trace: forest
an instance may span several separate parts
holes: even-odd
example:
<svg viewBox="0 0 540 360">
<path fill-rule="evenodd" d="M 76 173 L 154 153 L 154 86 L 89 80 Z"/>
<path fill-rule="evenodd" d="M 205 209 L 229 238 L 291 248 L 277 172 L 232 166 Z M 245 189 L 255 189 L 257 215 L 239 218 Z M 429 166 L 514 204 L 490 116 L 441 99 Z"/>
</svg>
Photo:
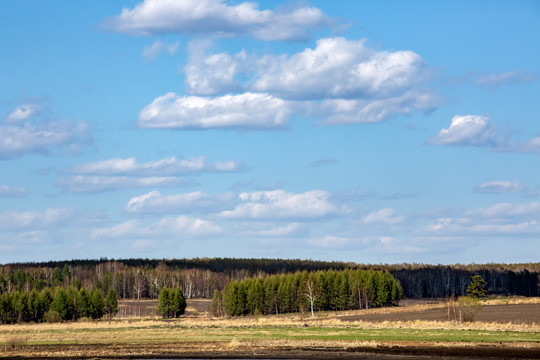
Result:
<svg viewBox="0 0 540 360">
<path fill-rule="evenodd" d="M 104 258 L 97 260 L 77 260 L 36 263 L 19 263 L 0 265 L 0 294 L 4 293 L 40 291 L 46 288 L 66 287 L 83 288 L 90 290 L 99 289 L 104 295 L 112 288 L 120 299 L 157 299 L 163 287 L 180 288 L 186 298 L 212 298 L 216 290 L 224 290 L 230 282 L 256 278 L 264 279 L 268 277 L 303 272 L 354 270 L 387 271 L 400 283 L 406 298 L 435 298 L 464 295 L 472 275 L 480 275 L 488 282 L 488 294 L 535 296 L 539 294 L 539 281 L 540 263 L 518 264 L 475 264 L 463 265 L 389 264 L 369 265 L 352 263 L 315 261 L 310 260 L 206 258 L 161 260 L 153 259 L 137 259 L 117 260 Z"/>
<path fill-rule="evenodd" d="M 302 311 L 309 309 L 313 316 L 313 311 L 328 310 L 344 310 L 397 305 L 404 296 L 403 290 L 399 282 L 393 278 L 391 274 L 385 271 L 363 270 L 358 269 L 352 270 L 347 269 L 338 271 L 333 270 L 312 272 L 303 271 L 292 274 L 272 275 L 262 278 L 250 278 L 239 281 L 232 281 L 228 283 L 222 294 L 216 289 L 213 300 L 213 311 L 215 315 L 222 315 L 222 311 L 231 316 L 286 313 Z"/>
</svg>

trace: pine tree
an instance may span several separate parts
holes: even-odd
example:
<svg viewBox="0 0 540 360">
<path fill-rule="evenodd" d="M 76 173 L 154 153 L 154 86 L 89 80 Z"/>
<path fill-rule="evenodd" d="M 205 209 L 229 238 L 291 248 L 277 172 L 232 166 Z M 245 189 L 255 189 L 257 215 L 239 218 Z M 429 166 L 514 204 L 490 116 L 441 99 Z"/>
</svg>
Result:
<svg viewBox="0 0 540 360">
<path fill-rule="evenodd" d="M 483 278 L 479 275 L 474 275 L 471 279 L 470 283 L 466 291 L 469 297 L 476 298 L 476 299 L 483 298 L 486 296 L 487 292 L 487 284 Z"/>
<path fill-rule="evenodd" d="M 109 318 L 109 321 L 117 312 L 118 314 L 118 304 L 116 294 L 113 288 L 110 288 L 105 299 L 105 314 L 107 314 Z"/>
<path fill-rule="evenodd" d="M 102 318 L 104 314 L 105 308 L 104 302 L 103 295 L 102 291 L 99 289 L 94 289 L 90 294 L 91 303 L 93 308 L 93 311 L 91 315 L 92 319 L 96 320 Z"/>
<path fill-rule="evenodd" d="M 81 317 L 92 318 L 95 311 L 95 310 L 92 303 L 90 295 L 88 292 L 85 288 L 81 288 L 78 294 L 77 299 L 77 311 L 79 316 Z"/>
</svg>

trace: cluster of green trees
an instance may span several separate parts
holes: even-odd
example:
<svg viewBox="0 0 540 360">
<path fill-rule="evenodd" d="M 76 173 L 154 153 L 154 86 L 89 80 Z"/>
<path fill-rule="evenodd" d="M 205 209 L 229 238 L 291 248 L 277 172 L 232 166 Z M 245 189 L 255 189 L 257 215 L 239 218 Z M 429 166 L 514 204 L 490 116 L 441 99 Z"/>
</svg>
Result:
<svg viewBox="0 0 540 360">
<path fill-rule="evenodd" d="M 391 274 L 385 271 L 363 270 L 352 270 L 348 269 L 339 271 L 298 272 L 293 274 L 273 275 L 262 278 L 251 278 L 240 281 L 233 281 L 228 284 L 222 294 L 215 293 L 212 308 L 219 317 L 219 310 L 231 316 L 254 314 L 288 313 L 308 310 L 312 311 L 325 310 L 343 310 L 397 305 L 400 299 L 404 297 L 403 290 L 399 282 L 393 278 Z"/>
<path fill-rule="evenodd" d="M 102 291 L 98 289 L 89 291 L 84 288 L 78 289 L 74 287 L 65 288 L 61 287 L 55 288 L 45 288 L 40 292 L 34 289 L 29 292 L 23 291 L 4 292 L 0 296 L 0 322 L 6 324 L 26 322 L 55 322 L 73 320 L 83 317 L 94 319 L 102 318 L 105 314 L 111 317 L 118 312 L 118 307 L 116 295 L 113 289 L 110 289 L 105 298 Z"/>
<path fill-rule="evenodd" d="M 182 291 L 179 287 L 175 288 L 169 288 L 166 287 L 162 288 L 159 296 L 158 313 L 162 315 L 165 318 L 177 318 L 181 315 L 185 313 L 186 301 L 183 295 Z"/>
</svg>

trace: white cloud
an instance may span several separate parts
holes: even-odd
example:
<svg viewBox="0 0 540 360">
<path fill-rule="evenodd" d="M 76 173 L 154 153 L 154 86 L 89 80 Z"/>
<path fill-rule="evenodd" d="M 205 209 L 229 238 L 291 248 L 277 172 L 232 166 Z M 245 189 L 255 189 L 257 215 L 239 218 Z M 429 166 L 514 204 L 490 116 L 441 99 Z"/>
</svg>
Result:
<svg viewBox="0 0 540 360">
<path fill-rule="evenodd" d="M 476 80 L 477 84 L 486 86 L 491 88 L 495 88 L 501 85 L 508 84 L 525 83 L 535 81 L 538 77 L 534 74 L 530 73 L 528 74 L 520 70 L 516 70 L 497 74 L 492 74 L 478 77 Z"/>
<path fill-rule="evenodd" d="M 374 99 L 386 98 L 402 94 L 428 78 L 430 73 L 419 55 L 411 51 L 403 51 L 391 52 L 373 50 L 365 46 L 365 40 L 355 41 L 350 41 L 344 38 L 326 38 L 318 40 L 315 49 L 306 49 L 302 52 L 289 56 L 267 56 L 260 59 L 257 65 L 258 71 L 253 80 L 252 88 L 260 92 L 266 92 L 289 99 L 315 99 L 338 98 Z"/>
<path fill-rule="evenodd" d="M 492 181 L 483 183 L 476 188 L 475 191 L 481 193 L 501 193 L 518 192 L 523 190 L 525 186 L 519 181 L 505 181 L 500 180 L 496 181 Z"/>
<path fill-rule="evenodd" d="M 223 231 L 218 225 L 213 222 L 201 219 L 184 216 L 180 216 L 175 218 L 165 218 L 149 225 L 143 225 L 139 220 L 130 220 L 112 227 L 100 228 L 93 230 L 91 234 L 93 238 L 142 238 L 166 237 L 170 238 L 181 239 L 187 237 L 201 237 L 219 234 Z"/>
<path fill-rule="evenodd" d="M 180 44 L 180 42 L 178 41 L 170 44 L 166 42 L 158 40 L 155 40 L 153 44 L 144 47 L 141 53 L 144 59 L 148 62 L 155 60 L 159 55 L 160 53 L 164 52 L 172 56 L 177 52 Z"/>
<path fill-rule="evenodd" d="M 25 120 L 31 117 L 39 112 L 41 108 L 38 104 L 27 104 L 21 105 L 15 108 L 11 113 L 6 116 L 6 122 L 11 123 L 15 123 L 20 121 Z"/>
<path fill-rule="evenodd" d="M 45 154 L 49 153 L 55 150 L 78 151 L 82 145 L 88 142 L 87 123 L 68 121 L 32 121 L 28 118 L 33 114 L 28 115 L 32 110 L 14 116 L 19 117 L 17 122 L 12 119 L 11 123 L 0 124 L 0 159 L 11 159 L 20 157 L 26 154 L 36 153 Z"/>
<path fill-rule="evenodd" d="M 319 9 L 303 5 L 274 11 L 270 10 L 259 11 L 256 3 L 246 2 L 230 5 L 222 0 L 146 0 L 132 9 L 124 8 L 119 16 L 105 20 L 103 24 L 105 29 L 137 36 L 152 36 L 170 33 L 190 35 L 241 36 L 250 35 L 258 39 L 267 41 L 284 40 L 288 41 L 303 40 L 310 38 L 309 29 L 330 27 L 330 19 Z"/>
<path fill-rule="evenodd" d="M 437 219 L 420 230 L 420 232 L 441 236 L 464 236 L 471 235 L 496 236 L 512 234 L 515 235 L 536 235 L 540 234 L 540 224 L 537 217 L 540 213 L 540 203 L 536 202 L 522 204 L 508 203 L 499 203 L 487 208 L 483 208 L 465 211 L 459 216 L 441 218 Z"/>
<path fill-rule="evenodd" d="M 308 240 L 309 244 L 316 247 L 327 248 L 338 248 L 343 247 L 350 244 L 354 242 L 354 240 L 350 238 L 344 237 L 330 236 L 326 236 L 321 238 L 316 238 Z"/>
<path fill-rule="evenodd" d="M 220 97 L 210 98 L 192 96 L 188 97 L 179 96 L 172 92 L 156 98 L 153 102 L 142 109 L 139 115 L 139 126 L 146 128 L 193 129 L 225 128 L 258 129 L 279 129 L 287 127 L 290 115 L 289 103 L 266 94 L 245 93 L 240 95 L 228 95 Z"/>
<path fill-rule="evenodd" d="M 263 191 L 239 194 L 242 202 L 232 210 L 223 211 L 220 215 L 224 218 L 266 219 L 277 219 L 281 218 L 296 219 L 301 219 L 318 218 L 346 211 L 346 209 L 339 209 L 329 202 L 330 195 L 326 191 L 314 190 L 299 194 L 289 193 L 282 190 L 275 190 L 273 191 Z"/>
<path fill-rule="evenodd" d="M 158 191 L 150 191 L 152 192 L 131 198 L 125 208 L 125 211 L 129 213 L 171 213 L 176 212 L 205 213 L 214 213 L 233 208 L 240 200 L 237 195 L 231 193 L 219 195 L 209 195 L 200 191 L 194 192 L 170 195 L 163 195 Z"/>
<path fill-rule="evenodd" d="M 250 65 L 248 61 L 246 52 L 242 51 L 234 55 L 223 53 L 206 56 L 205 52 L 213 43 L 208 40 L 195 40 L 190 42 L 188 47 L 189 57 L 188 61 L 184 68 L 186 77 L 185 80 L 186 89 L 190 94 L 205 95 L 210 95 L 242 91 L 242 85 L 238 83 L 237 75 L 247 71 Z"/>
<path fill-rule="evenodd" d="M 489 123 L 489 118 L 485 116 L 475 115 L 466 115 L 464 116 L 456 115 L 452 118 L 450 127 L 447 129 L 442 129 L 438 135 L 431 139 L 431 143 L 438 145 L 470 145 L 479 146 L 493 144 L 495 133 L 494 129 Z"/>
<path fill-rule="evenodd" d="M 365 216 L 362 220 L 365 223 L 371 224 L 378 223 L 384 224 L 391 225 L 402 223 L 406 220 L 404 216 L 394 216 L 394 210 L 389 208 L 385 208 L 380 210 L 376 212 L 373 212 Z"/>
<path fill-rule="evenodd" d="M 210 46 L 208 42 L 196 44 L 190 47 L 190 58 L 186 68 L 186 86 L 194 94 L 215 94 L 223 89 L 243 88 L 248 91 L 270 94 L 284 99 L 301 100 L 317 100 L 331 98 L 356 99 L 385 99 L 405 94 L 414 88 L 418 97 L 426 93 L 417 87 L 428 82 L 433 73 L 419 55 L 411 51 L 402 51 L 390 52 L 373 50 L 365 45 L 365 40 L 348 40 L 342 37 L 319 39 L 314 49 L 308 48 L 301 52 L 290 55 L 268 55 L 260 57 L 248 55 L 243 51 L 233 56 L 225 53 L 204 55 L 205 50 Z M 216 73 L 223 74 L 218 79 Z M 247 78 L 243 83 L 239 80 Z"/>
<path fill-rule="evenodd" d="M 0 185 L 0 197 L 22 197 L 26 196 L 27 192 L 27 189 L 23 187 L 12 187 L 4 185 Z"/>
<path fill-rule="evenodd" d="M 204 172 L 234 172 L 243 170 L 246 166 L 241 162 L 232 161 L 218 162 L 212 162 L 207 160 L 205 156 L 201 156 L 187 159 L 178 158 L 174 156 L 144 163 L 138 163 L 136 157 L 124 158 L 114 158 L 98 162 L 82 164 L 73 168 L 70 172 L 83 175 L 97 175 L 101 176 L 110 175 L 130 175 L 161 176 L 180 175 Z"/>
<path fill-rule="evenodd" d="M 523 217 L 540 214 L 540 202 L 533 202 L 531 203 L 522 204 L 508 203 L 500 203 L 487 208 L 479 209 L 469 211 L 465 214 L 470 215 L 480 216 L 486 218 L 500 218 Z"/>
<path fill-rule="evenodd" d="M 130 188 L 159 187 L 177 187 L 192 186 L 196 183 L 189 179 L 185 179 L 174 177 L 162 177 L 158 176 L 142 177 L 116 176 L 97 176 L 75 175 L 58 179 L 56 185 L 61 187 L 71 192 L 78 193 L 83 193 L 102 192 L 106 191 Z"/>
<path fill-rule="evenodd" d="M 313 106 L 310 115 L 321 119 L 321 123 L 329 125 L 335 125 L 359 123 L 373 123 L 380 122 L 392 115 L 397 114 L 409 115 L 416 110 L 427 112 L 435 108 L 437 102 L 435 97 L 428 93 L 419 92 L 415 90 L 412 90 L 397 96 L 381 99 L 360 100 L 340 99 L 333 99 L 323 100 L 320 104 Z"/>
<path fill-rule="evenodd" d="M 17 230 L 40 229 L 45 229 L 52 228 L 65 223 L 73 219 L 75 212 L 71 209 L 60 208 L 58 209 L 53 208 L 42 211 L 25 211 L 27 212 L 12 211 L 0 212 L 0 229 L 5 230 Z"/>
<path fill-rule="evenodd" d="M 527 153 L 534 153 L 539 154 L 540 152 L 540 137 L 536 137 L 531 140 L 524 143 L 520 143 L 514 146 L 513 151 Z"/>
<path fill-rule="evenodd" d="M 281 238 L 286 237 L 296 236 L 301 233 L 305 233 L 305 227 L 299 223 L 295 222 L 284 225 L 280 224 L 264 222 L 244 222 L 233 228 L 233 233 L 240 236 L 249 237 L 265 237 L 263 238 L 277 237 Z"/>
<path fill-rule="evenodd" d="M 427 112 L 433 110 L 438 102 L 436 95 L 423 87 L 431 78 L 432 72 L 417 53 L 409 51 L 386 52 L 374 50 L 365 46 L 365 40 L 352 41 L 342 38 L 326 38 L 318 41 L 314 49 L 309 48 L 292 55 L 270 55 L 262 56 L 250 55 L 243 51 L 233 55 L 225 53 L 204 54 L 210 45 L 209 41 L 199 41 L 189 45 L 190 58 L 185 67 L 187 91 L 195 95 L 215 95 L 225 92 L 238 92 L 247 91 L 249 95 L 255 93 L 270 97 L 275 101 L 287 101 L 279 106 L 287 108 L 287 115 L 294 112 L 320 118 L 323 124 L 339 124 L 379 122 L 394 114 L 409 114 L 416 110 Z"/>
</svg>

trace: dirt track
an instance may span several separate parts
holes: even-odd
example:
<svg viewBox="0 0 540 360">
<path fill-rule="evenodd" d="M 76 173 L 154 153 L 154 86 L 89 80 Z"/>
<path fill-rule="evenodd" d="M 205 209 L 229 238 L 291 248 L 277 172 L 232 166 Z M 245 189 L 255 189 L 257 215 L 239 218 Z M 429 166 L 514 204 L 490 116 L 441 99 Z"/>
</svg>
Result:
<svg viewBox="0 0 540 360">
<path fill-rule="evenodd" d="M 510 304 L 506 305 L 484 305 L 475 318 L 476 321 L 487 322 L 525 324 L 540 324 L 540 304 Z M 412 321 L 416 320 L 431 321 L 447 321 L 447 307 L 439 307 L 441 308 L 428 309 L 420 311 L 399 312 L 375 314 L 367 312 L 364 314 L 360 314 L 352 316 L 343 316 L 339 318 L 344 321 L 366 321 L 371 322 L 394 321 Z"/>
</svg>

